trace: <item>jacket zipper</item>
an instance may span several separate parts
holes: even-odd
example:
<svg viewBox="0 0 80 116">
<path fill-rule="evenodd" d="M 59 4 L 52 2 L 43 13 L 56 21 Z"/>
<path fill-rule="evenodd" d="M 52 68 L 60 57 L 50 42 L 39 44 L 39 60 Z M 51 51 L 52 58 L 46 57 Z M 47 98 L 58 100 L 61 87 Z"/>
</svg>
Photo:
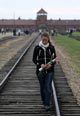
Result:
<svg viewBox="0 0 80 116">
<path fill-rule="evenodd" d="M 44 55 L 45 63 L 46 65 L 46 47 L 44 50 Z"/>
</svg>

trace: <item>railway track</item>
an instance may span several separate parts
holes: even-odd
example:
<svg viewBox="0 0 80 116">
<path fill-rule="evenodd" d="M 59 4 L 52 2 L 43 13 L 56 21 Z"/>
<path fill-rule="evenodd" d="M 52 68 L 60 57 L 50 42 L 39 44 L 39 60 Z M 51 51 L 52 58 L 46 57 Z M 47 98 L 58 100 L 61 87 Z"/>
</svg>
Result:
<svg viewBox="0 0 80 116">
<path fill-rule="evenodd" d="M 59 105 L 61 116 L 80 116 L 80 107 L 77 103 L 77 101 L 73 94 L 71 89 L 68 84 L 67 80 L 64 73 L 60 64 L 57 64 L 55 67 L 54 81 L 57 95 L 57 97 Z"/>
<path fill-rule="evenodd" d="M 39 39 L 37 41 L 34 37 L 34 39 L 26 49 L 22 54 L 18 60 L 10 71 L 5 77 L 4 79 L 0 84 L 0 92 L 1 90 L 0 97 L 0 116 L 35 116 L 80 116 L 80 111 L 78 105 L 76 104 L 76 100 L 74 99 L 72 94 L 70 90 L 66 90 L 69 89 L 70 89 L 68 85 L 64 83 L 67 83 L 63 72 L 60 66 L 60 64 L 56 65 L 55 70 L 55 79 L 54 81 L 56 85 L 55 84 L 57 94 L 60 107 L 59 109 L 54 107 L 53 105 L 55 102 L 52 103 L 52 106 L 50 111 L 48 112 L 47 113 L 43 107 L 42 102 L 40 97 L 39 88 L 39 84 L 35 74 L 35 66 L 32 62 L 32 55 L 34 46 L 38 43 Z M 75 108 L 71 106 L 75 106 L 76 109 L 76 113 L 74 110 L 69 110 L 69 108 L 73 109 Z M 58 111 L 60 108 L 60 115 L 57 113 L 55 113 L 57 109 Z M 67 103 L 69 102 L 67 101 L 71 101 L 71 105 Z M 74 115 L 72 115 L 72 111 L 74 111 L 73 114 Z M 33 41 L 36 40 L 36 42 Z M 22 58 L 23 55 L 23 60 Z M 58 108 L 58 103 L 57 106 Z M 64 98 L 65 96 L 65 100 Z M 68 96 L 69 95 L 71 96 Z M 74 104 L 75 102 L 75 105 Z"/>
<path fill-rule="evenodd" d="M 0 44 L 2 44 L 9 41 L 9 40 L 18 39 L 19 39 L 19 36 L 10 36 L 7 36 L 0 38 Z M 23 35 L 20 36 L 21 37 L 22 36 L 23 38 Z"/>
<path fill-rule="evenodd" d="M 0 44 L 3 44 L 1 43 L 6 42 L 12 39 L 16 39 L 18 37 L 11 36 L 8 36 L 0 38 Z"/>
<path fill-rule="evenodd" d="M 25 55 L 23 59 L 19 64 L 14 72 L 9 76 L 9 81 L 8 78 L 7 80 L 9 73 L 6 77 L 1 84 L 2 88 L 1 86 L 0 103 L 0 116 L 27 116 L 25 115 L 30 116 L 50 116 L 52 113 L 52 111 L 47 113 L 43 108 L 42 105 L 43 107 L 40 97 L 38 81 L 35 74 L 34 68 L 34 64 L 32 62 L 32 57 L 33 47 L 34 47 L 33 45 Z M 5 86 L 3 89 L 3 83 L 4 85 L 8 79 L 8 82 Z"/>
</svg>

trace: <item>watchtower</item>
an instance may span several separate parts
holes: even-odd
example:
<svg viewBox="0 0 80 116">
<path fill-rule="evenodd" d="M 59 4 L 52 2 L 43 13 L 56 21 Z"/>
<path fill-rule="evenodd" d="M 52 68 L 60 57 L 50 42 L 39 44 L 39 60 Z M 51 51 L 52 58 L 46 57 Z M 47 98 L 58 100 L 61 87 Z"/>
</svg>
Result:
<svg viewBox="0 0 80 116">
<path fill-rule="evenodd" d="M 47 23 L 47 13 L 42 7 L 37 13 L 37 20 L 36 21 L 38 29 L 39 28 L 45 28 Z"/>
</svg>

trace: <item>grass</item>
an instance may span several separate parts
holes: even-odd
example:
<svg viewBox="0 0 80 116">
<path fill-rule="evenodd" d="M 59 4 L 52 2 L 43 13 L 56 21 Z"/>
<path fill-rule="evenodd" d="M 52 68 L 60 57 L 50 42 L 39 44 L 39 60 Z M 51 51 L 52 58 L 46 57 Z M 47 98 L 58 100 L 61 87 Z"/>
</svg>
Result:
<svg viewBox="0 0 80 116">
<path fill-rule="evenodd" d="M 72 35 L 75 36 L 80 36 L 80 32 L 73 32 Z"/>
<path fill-rule="evenodd" d="M 73 64 L 74 62 L 76 66 L 80 69 L 80 41 L 78 41 L 74 39 L 67 37 L 69 36 L 63 35 L 58 34 L 55 38 L 55 43 L 61 47 L 62 47 L 72 60 L 73 62 Z"/>
</svg>

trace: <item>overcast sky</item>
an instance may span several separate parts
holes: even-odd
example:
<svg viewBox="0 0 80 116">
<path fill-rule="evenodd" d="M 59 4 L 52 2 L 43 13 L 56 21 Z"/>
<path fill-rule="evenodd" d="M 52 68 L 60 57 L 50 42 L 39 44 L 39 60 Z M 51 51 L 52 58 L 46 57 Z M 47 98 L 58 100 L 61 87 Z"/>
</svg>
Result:
<svg viewBox="0 0 80 116">
<path fill-rule="evenodd" d="M 48 15 L 48 19 L 60 19 L 58 18 L 65 19 L 80 19 L 80 0 L 0 0 L 0 19 L 14 19 L 12 18 L 18 19 L 16 18 L 21 17 L 23 19 L 36 19 L 36 12 L 40 10 L 42 7 L 46 12 L 47 10 Z"/>
</svg>

